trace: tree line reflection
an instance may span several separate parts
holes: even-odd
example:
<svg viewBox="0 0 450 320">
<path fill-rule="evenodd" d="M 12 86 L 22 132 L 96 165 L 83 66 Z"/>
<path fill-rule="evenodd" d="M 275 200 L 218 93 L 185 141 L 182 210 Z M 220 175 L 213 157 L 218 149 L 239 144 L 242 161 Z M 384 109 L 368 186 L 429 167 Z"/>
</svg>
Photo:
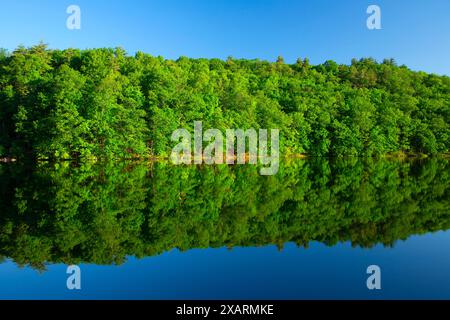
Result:
<svg viewBox="0 0 450 320">
<path fill-rule="evenodd" d="M 308 160 L 289 160 L 281 164 L 276 176 L 260 176 L 257 167 L 248 165 L 234 166 L 176 166 L 166 163 L 115 162 L 79 165 L 68 163 L 53 165 L 42 163 L 37 166 L 13 164 L 0 166 L 0 190 L 2 195 L 0 205 L 0 259 L 11 259 L 19 265 L 28 265 L 44 271 L 46 264 L 55 263 L 77 264 L 82 262 L 100 264 L 121 264 L 128 256 L 145 257 L 157 255 L 176 248 L 182 251 L 197 248 L 277 245 L 280 249 L 289 241 L 306 248 L 311 241 L 318 241 L 331 246 L 348 240 L 355 246 L 369 248 L 377 244 L 389 246 L 414 234 L 421 234 L 450 228 L 449 163 L 446 159 L 434 158 L 425 160 L 406 161 L 349 159 L 341 160 L 312 159 Z"/>
</svg>

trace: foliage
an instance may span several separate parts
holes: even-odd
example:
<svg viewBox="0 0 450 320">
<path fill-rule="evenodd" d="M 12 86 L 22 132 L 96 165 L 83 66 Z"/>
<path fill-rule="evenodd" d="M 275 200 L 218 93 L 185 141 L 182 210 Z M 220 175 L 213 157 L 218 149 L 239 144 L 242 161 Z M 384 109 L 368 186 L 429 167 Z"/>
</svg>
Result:
<svg viewBox="0 0 450 320">
<path fill-rule="evenodd" d="M 13 52 L 0 51 L 0 156 L 46 159 L 104 158 L 108 159 L 146 157 L 152 154 L 166 156 L 174 145 L 170 140 L 171 131 L 178 128 L 192 128 L 194 120 L 202 120 L 205 128 L 217 128 L 224 131 L 229 128 L 279 128 L 281 133 L 281 153 L 306 153 L 319 156 L 378 155 L 399 151 L 431 154 L 448 152 L 450 140 L 450 77 L 415 72 L 388 59 L 379 64 L 372 59 L 353 60 L 351 65 L 339 65 L 332 61 L 312 67 L 306 58 L 292 65 L 286 64 L 281 57 L 274 63 L 256 60 L 191 59 L 182 57 L 175 61 L 140 53 L 129 57 L 122 49 L 62 50 L 49 50 L 43 44 L 29 48 L 19 47 Z"/>
</svg>

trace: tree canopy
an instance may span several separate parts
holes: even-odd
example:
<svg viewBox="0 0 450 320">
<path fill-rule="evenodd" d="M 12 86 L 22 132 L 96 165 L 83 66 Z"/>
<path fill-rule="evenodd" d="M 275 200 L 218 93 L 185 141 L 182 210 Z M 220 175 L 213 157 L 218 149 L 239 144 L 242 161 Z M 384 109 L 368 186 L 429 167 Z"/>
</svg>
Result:
<svg viewBox="0 0 450 320">
<path fill-rule="evenodd" d="M 412 71 L 405 66 L 399 66 L 391 59 L 379 63 L 372 59 L 353 60 L 351 65 L 340 65 L 332 61 L 314 66 L 306 59 L 300 59 L 294 64 L 286 64 L 280 56 L 276 62 L 227 58 L 226 62 L 218 59 L 193 59 L 182 57 L 175 61 L 140 53 L 130 56 L 122 49 L 50 50 L 44 44 L 29 48 L 19 47 L 13 52 L 0 51 L 0 156 L 41 159 L 134 158 L 152 155 L 167 156 L 174 144 L 170 141 L 171 133 L 178 128 L 191 128 L 193 121 L 202 120 L 205 128 L 216 128 L 224 131 L 229 128 L 280 129 L 281 153 L 304 153 L 317 156 L 379 155 L 399 151 L 431 154 L 449 152 L 450 77 Z"/>
</svg>

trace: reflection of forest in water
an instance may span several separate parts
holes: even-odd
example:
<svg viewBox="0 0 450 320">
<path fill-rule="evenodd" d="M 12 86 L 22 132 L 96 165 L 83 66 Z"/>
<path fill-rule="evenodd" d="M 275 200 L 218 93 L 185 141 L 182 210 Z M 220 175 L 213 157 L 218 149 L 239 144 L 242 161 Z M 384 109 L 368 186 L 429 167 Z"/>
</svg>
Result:
<svg viewBox="0 0 450 320">
<path fill-rule="evenodd" d="M 319 241 L 329 245 L 350 240 L 354 246 L 370 247 L 379 243 L 389 246 L 414 234 L 450 229 L 449 160 L 434 158 L 429 160 L 401 161 L 351 159 L 331 161 L 323 159 L 288 161 L 281 165 L 276 176 L 260 176 L 256 167 L 248 165 L 234 166 L 174 166 L 164 163 L 147 164 L 131 163 L 85 164 L 78 167 L 68 163 L 57 165 L 41 164 L 36 168 L 13 164 L 0 166 L 0 257 L 10 258 L 20 265 L 28 264 L 40 269 L 47 263 L 74 263 L 87 262 L 99 264 L 121 263 L 129 256 L 143 257 L 156 255 L 175 248 L 186 250 L 193 248 L 276 245 L 292 242 L 305 247 L 311 241 Z"/>
</svg>

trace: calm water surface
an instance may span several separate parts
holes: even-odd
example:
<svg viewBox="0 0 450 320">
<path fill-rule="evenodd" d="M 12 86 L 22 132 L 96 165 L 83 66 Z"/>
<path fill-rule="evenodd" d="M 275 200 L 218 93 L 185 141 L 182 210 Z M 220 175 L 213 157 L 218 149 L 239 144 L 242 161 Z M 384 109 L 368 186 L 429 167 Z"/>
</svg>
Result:
<svg viewBox="0 0 450 320">
<path fill-rule="evenodd" d="M 68 163 L 53 165 L 42 163 L 36 166 L 3 163 L 0 168 L 0 298 L 123 299 L 236 299 L 423 298 L 450 298 L 450 230 L 450 182 L 449 160 L 434 158 L 420 161 L 357 160 L 295 160 L 283 162 L 277 175 L 266 177 L 258 175 L 258 168 L 251 166 L 175 166 L 165 163 L 146 164 L 125 162 L 77 165 Z M 369 291 L 366 286 L 366 268 L 373 263 L 381 267 L 382 290 Z M 69 291 L 66 286 L 66 267 L 72 264 L 81 266 L 81 291 Z"/>
</svg>

